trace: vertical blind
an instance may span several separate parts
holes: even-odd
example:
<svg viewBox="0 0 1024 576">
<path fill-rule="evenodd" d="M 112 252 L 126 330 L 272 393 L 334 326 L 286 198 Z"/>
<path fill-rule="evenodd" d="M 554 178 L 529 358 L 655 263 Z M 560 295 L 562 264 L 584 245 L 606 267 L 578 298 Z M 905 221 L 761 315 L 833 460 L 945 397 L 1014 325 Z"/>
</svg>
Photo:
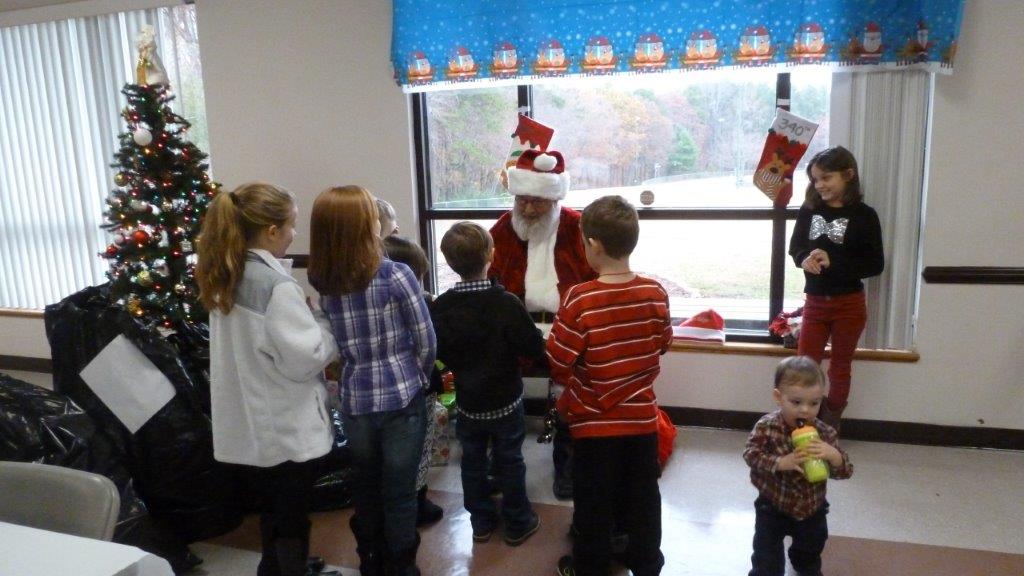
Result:
<svg viewBox="0 0 1024 576">
<path fill-rule="evenodd" d="M 195 10 L 192 6 L 181 6 L 0 28 L 0 308 L 40 309 L 84 287 L 103 282 L 107 264 L 98 254 L 107 244 L 106 233 L 101 229 L 104 200 L 113 183 L 113 160 L 121 125 L 122 85 L 133 80 L 136 36 L 143 26 L 152 25 L 158 33 L 158 43 L 172 86 L 179 86 L 178 47 L 173 30 L 174 12 Z"/>
</svg>

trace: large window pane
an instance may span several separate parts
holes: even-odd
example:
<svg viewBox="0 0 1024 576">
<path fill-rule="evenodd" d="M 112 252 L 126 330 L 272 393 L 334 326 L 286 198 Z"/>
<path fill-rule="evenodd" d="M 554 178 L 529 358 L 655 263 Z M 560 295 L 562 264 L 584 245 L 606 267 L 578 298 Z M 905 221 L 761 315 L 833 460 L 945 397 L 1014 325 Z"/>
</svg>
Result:
<svg viewBox="0 0 1024 576">
<path fill-rule="evenodd" d="M 783 307 L 783 311 L 790 312 L 802 306 L 804 301 L 804 291 L 805 278 L 802 269 L 798 268 L 788 254 L 788 248 L 789 244 L 795 224 L 795 220 L 791 220 L 787 222 L 786 240 L 785 271 L 785 285 Z"/>
<path fill-rule="evenodd" d="M 551 147 L 564 153 L 572 184 L 563 205 L 581 209 L 600 196 L 617 193 L 645 211 L 639 244 L 631 262 L 635 270 L 658 279 L 669 292 L 673 317 L 687 317 L 711 307 L 725 317 L 729 331 L 752 330 L 764 334 L 772 305 L 791 311 L 802 304 L 803 275 L 785 256 L 783 301 L 771 303 L 772 219 L 765 213 L 728 220 L 706 219 L 708 215 L 678 211 L 678 218 L 665 219 L 672 209 L 766 209 L 772 202 L 752 184 L 752 177 L 775 113 L 779 71 L 767 69 L 744 69 L 681 74 L 638 75 L 633 77 L 564 79 L 532 85 L 532 109 L 536 119 L 556 129 Z M 509 133 L 515 123 L 517 91 L 511 88 L 430 93 L 426 98 L 431 150 L 432 208 L 510 208 L 510 198 L 498 182 L 498 173 L 509 146 Z M 820 125 L 794 176 L 792 208 L 802 204 L 806 183 L 806 160 L 828 145 L 831 74 L 828 70 L 801 69 L 789 71 L 791 111 Z M 458 279 L 445 267 L 437 245 L 433 247 L 438 291 L 450 288 Z M 435 213 L 431 225 L 435 245 L 453 221 Z M 787 222 L 787 243 L 794 223 Z M 488 228 L 492 219 L 477 221 Z"/>
<path fill-rule="evenodd" d="M 440 250 L 440 245 L 443 235 L 449 230 L 452 225 L 461 220 L 431 220 L 433 236 L 436 240 L 435 245 L 427 250 L 431 263 L 436 273 L 435 294 L 440 294 L 453 287 L 460 280 L 459 276 L 448 267 Z M 483 220 L 470 220 L 488 230 L 496 221 L 485 219 Z"/>
<path fill-rule="evenodd" d="M 510 206 L 510 198 L 498 180 L 499 171 L 510 149 L 511 135 L 516 126 L 517 110 L 517 88 L 512 86 L 499 88 L 438 92 L 428 93 L 426 99 L 430 154 L 431 205 L 435 208 L 460 208 Z"/>
<path fill-rule="evenodd" d="M 771 221 L 662 221 L 646 220 L 641 222 L 640 240 L 631 260 L 632 269 L 658 279 L 669 293 L 673 317 L 687 317 L 711 307 L 726 319 L 727 328 L 748 329 L 765 329 L 768 320 L 771 252 Z"/>
<path fill-rule="evenodd" d="M 789 205 L 796 208 L 803 203 L 807 186 L 806 165 L 810 158 L 828 146 L 830 130 L 830 112 L 831 70 L 799 69 L 791 73 L 791 112 L 818 124 L 818 127 L 805 155 L 798 164 L 794 173 L 793 184 L 793 194 Z"/>
<path fill-rule="evenodd" d="M 774 116 L 777 73 L 768 69 L 684 74 L 661 74 L 622 79 L 581 79 L 534 87 L 534 110 L 536 119 L 556 129 L 552 146 L 565 154 L 574 190 L 593 190 L 629 194 L 649 188 L 654 194 L 654 207 L 769 207 L 770 201 L 752 185 L 752 174 L 760 155 L 767 129 Z"/>
</svg>

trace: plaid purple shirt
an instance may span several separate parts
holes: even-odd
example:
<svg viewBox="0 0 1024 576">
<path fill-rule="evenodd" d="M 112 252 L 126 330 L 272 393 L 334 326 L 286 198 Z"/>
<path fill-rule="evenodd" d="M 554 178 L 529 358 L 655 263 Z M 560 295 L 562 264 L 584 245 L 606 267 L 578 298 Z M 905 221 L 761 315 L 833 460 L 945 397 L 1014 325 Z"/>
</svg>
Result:
<svg viewBox="0 0 1024 576">
<path fill-rule="evenodd" d="M 797 520 L 802 520 L 814 514 L 825 502 L 827 482 L 809 483 L 801 471 L 777 471 L 778 460 L 794 450 L 790 435 L 794 429 L 786 424 L 780 410 L 761 416 L 749 436 L 743 457 L 751 469 L 750 475 L 751 481 L 761 495 L 768 499 L 777 509 Z M 838 436 L 833 428 L 816 419 L 814 424 L 822 440 L 839 450 L 843 459 L 843 465 L 837 469 L 830 466 L 830 479 L 847 479 L 853 474 L 853 466 L 850 462 L 848 454 L 838 446 Z"/>
<path fill-rule="evenodd" d="M 338 296 L 321 297 L 321 306 L 330 322 L 342 357 L 342 372 L 339 381 L 339 392 L 343 412 L 352 415 L 391 411 L 405 407 L 418 392 L 429 387 L 429 374 L 436 355 L 435 335 L 420 284 L 408 267 L 385 258 L 365 291 Z"/>
</svg>

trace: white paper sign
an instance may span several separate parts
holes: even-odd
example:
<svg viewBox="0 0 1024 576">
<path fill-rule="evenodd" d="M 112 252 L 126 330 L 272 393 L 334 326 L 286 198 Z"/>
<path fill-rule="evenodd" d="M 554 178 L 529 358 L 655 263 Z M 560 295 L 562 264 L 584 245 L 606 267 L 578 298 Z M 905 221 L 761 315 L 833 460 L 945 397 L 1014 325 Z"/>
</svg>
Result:
<svg viewBox="0 0 1024 576">
<path fill-rule="evenodd" d="M 166 376 L 133 344 L 121 334 L 111 341 L 79 374 L 96 395 L 134 435 L 148 420 L 175 396 L 175 389 Z"/>
</svg>

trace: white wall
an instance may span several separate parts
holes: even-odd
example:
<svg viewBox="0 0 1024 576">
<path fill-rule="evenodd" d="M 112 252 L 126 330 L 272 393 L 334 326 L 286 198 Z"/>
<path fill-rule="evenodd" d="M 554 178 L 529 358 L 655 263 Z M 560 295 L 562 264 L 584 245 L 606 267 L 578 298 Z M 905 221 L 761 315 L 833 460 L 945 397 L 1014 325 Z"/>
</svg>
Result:
<svg viewBox="0 0 1024 576">
<path fill-rule="evenodd" d="M 390 54 L 391 3 L 384 0 L 304 0 L 298 3 L 275 0 L 211 0 L 197 2 L 201 52 L 214 177 L 229 189 L 249 180 L 267 180 L 288 188 L 299 197 L 299 235 L 290 252 L 308 253 L 308 238 L 304 234 L 314 196 L 331 185 L 359 184 L 394 204 L 403 230 L 415 231 L 413 193 L 414 179 L 408 101 L 391 77 Z"/>
<path fill-rule="evenodd" d="M 290 3 L 265 0 L 197 0 L 212 155 L 216 177 L 230 187 L 251 179 L 266 179 L 288 187 L 298 194 L 304 222 L 315 194 L 329 184 L 360 183 L 397 206 L 403 230 L 414 230 L 414 193 L 411 157 L 411 124 L 407 100 L 392 80 L 388 60 L 390 37 L 390 3 L 383 0 L 349 0 Z M 926 266 L 998 265 L 1024 267 L 1019 216 L 1024 209 L 1024 168 L 1019 141 L 1024 131 L 1024 108 L 1017 104 L 1024 74 L 1016 44 L 1017 31 L 1024 28 L 1024 5 L 1015 2 L 968 0 L 956 73 L 936 78 L 923 261 Z M 921 291 L 917 345 L 922 360 L 913 364 L 856 361 L 849 417 L 887 420 L 1022 429 L 1024 409 L 1024 286 L 923 285 Z M 753 411 L 770 410 L 769 381 L 776 358 L 673 353 L 665 357 L 657 391 L 664 405 Z M 0 318 L 0 354 L 44 356 L 45 340 L 31 322 Z M 292 251 L 305 253 L 308 241 L 300 235 Z"/>
</svg>

